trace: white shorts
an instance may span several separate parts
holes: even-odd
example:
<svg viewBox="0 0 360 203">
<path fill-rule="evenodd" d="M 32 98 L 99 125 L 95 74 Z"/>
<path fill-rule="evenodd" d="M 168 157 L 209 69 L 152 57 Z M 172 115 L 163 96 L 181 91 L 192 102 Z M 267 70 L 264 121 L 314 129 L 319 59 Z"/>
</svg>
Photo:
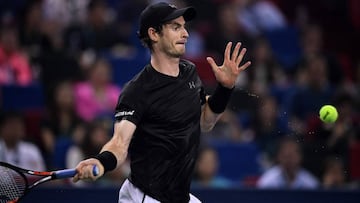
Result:
<svg viewBox="0 0 360 203">
<path fill-rule="evenodd" d="M 160 203 L 160 202 L 147 195 L 144 196 L 144 194 L 140 189 L 136 187 L 128 180 L 126 180 L 123 184 L 120 190 L 119 195 L 119 199 L 118 203 Z M 190 199 L 189 203 L 201 203 L 201 201 L 197 198 L 191 194 L 188 195 L 190 195 Z"/>
</svg>

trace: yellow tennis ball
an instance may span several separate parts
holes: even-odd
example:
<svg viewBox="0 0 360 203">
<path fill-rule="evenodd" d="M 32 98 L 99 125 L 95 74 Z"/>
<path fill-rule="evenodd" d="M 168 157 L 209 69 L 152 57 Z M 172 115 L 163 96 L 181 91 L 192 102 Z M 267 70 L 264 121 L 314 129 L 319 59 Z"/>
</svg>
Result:
<svg viewBox="0 0 360 203">
<path fill-rule="evenodd" d="M 325 105 L 323 106 L 322 106 L 319 112 L 319 116 L 322 121 L 326 123 L 333 123 L 337 120 L 338 116 L 338 114 L 337 110 L 334 106 L 330 105 Z"/>
</svg>

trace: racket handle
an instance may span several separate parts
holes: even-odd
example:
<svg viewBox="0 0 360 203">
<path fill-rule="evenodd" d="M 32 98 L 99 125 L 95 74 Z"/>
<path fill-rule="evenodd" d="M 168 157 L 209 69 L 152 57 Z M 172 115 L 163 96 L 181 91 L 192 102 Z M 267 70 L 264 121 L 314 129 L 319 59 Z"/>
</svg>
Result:
<svg viewBox="0 0 360 203">
<path fill-rule="evenodd" d="M 100 172 L 98 167 L 96 166 L 98 165 L 94 165 L 93 168 L 93 174 L 94 176 L 98 176 Z"/>
<path fill-rule="evenodd" d="M 76 169 L 66 169 L 62 170 L 59 170 L 54 172 L 53 177 L 54 175 L 55 179 L 61 179 L 74 177 L 77 173 Z M 93 175 L 96 176 L 99 174 L 99 170 L 97 166 L 95 164 L 93 167 Z"/>
</svg>

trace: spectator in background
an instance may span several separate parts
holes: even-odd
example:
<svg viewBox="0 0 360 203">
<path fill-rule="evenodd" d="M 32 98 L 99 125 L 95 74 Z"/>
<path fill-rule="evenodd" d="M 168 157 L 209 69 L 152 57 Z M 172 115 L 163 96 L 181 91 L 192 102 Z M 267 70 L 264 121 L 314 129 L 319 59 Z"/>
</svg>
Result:
<svg viewBox="0 0 360 203">
<path fill-rule="evenodd" d="M 346 170 L 345 170 L 343 161 L 339 158 L 330 156 L 332 157 L 326 157 L 324 167 L 324 171 L 322 175 L 322 186 L 325 188 L 331 189 L 338 188 L 345 188 L 343 187 L 347 184 L 346 181 L 347 177 L 346 176 Z"/>
<path fill-rule="evenodd" d="M 67 81 L 61 81 L 56 87 L 53 92 L 51 103 L 48 106 L 48 112 L 41 128 L 41 136 L 45 154 L 47 155 L 47 161 L 50 168 L 56 168 L 65 167 L 65 153 L 68 147 L 73 143 L 79 143 L 83 138 L 84 133 L 83 126 L 83 122 L 80 117 L 76 114 L 74 97 L 73 90 L 73 86 L 71 82 Z"/>
<path fill-rule="evenodd" d="M 244 27 L 244 29 L 247 33 L 251 35 L 258 36 L 265 32 L 268 32 L 287 27 L 287 21 L 283 13 L 271 1 L 267 0 L 235 0 L 236 4 L 239 10 L 238 20 L 240 24 Z"/>
<path fill-rule="evenodd" d="M 59 81 L 68 80 L 78 80 L 82 78 L 82 73 L 75 56 L 68 53 L 64 50 L 63 37 L 63 31 L 64 25 L 62 25 L 62 19 L 54 19 L 44 13 L 44 4 L 55 2 L 51 0 L 48 1 L 44 0 L 31 0 L 26 3 L 19 22 L 20 36 L 21 44 L 26 52 L 28 53 L 35 79 L 38 79 L 43 86 L 45 96 L 47 100 L 50 100 L 53 89 L 54 91 L 54 87 Z M 60 2 L 68 2 L 66 1 L 57 1 Z"/>
<path fill-rule="evenodd" d="M 236 7 L 233 3 L 222 3 L 217 7 L 217 11 L 216 16 L 217 17 L 216 22 L 214 29 L 207 35 L 205 40 L 206 44 L 205 43 L 206 50 L 210 53 L 215 55 L 216 59 L 220 60 L 223 55 L 224 54 L 220 51 L 224 49 L 226 42 L 231 41 L 238 41 L 242 43 L 242 46 L 247 47 L 247 50 L 251 50 L 252 46 L 252 39 L 244 33 L 243 28 L 239 24 L 236 19 L 237 12 Z"/>
<path fill-rule="evenodd" d="M 312 60 L 312 58 L 322 57 L 326 66 L 328 77 L 329 82 L 334 85 L 338 85 L 342 83 L 344 78 L 344 73 L 335 54 L 329 51 L 324 46 L 324 39 L 322 29 L 319 25 L 314 24 L 310 24 L 303 28 L 301 35 L 300 44 L 302 51 L 301 58 L 299 64 Z"/>
<path fill-rule="evenodd" d="M 265 96 L 260 99 L 259 107 L 257 109 L 257 115 L 251 127 L 255 132 L 255 141 L 260 149 L 264 154 L 265 158 L 272 163 L 276 160 L 274 160 L 276 150 L 275 148 L 277 143 L 282 139 L 283 139 L 284 135 L 288 133 L 286 128 L 287 126 L 282 122 L 279 111 L 279 107 L 277 103 L 275 98 L 271 96 Z"/>
<path fill-rule="evenodd" d="M 25 124 L 23 118 L 19 113 L 13 112 L 9 112 L 2 115 L 0 123 L 0 161 L 6 162 L 23 168 L 34 170 L 42 171 L 46 170 L 43 158 L 40 151 L 38 147 L 32 143 L 24 141 L 26 134 Z"/>
<path fill-rule="evenodd" d="M 39 56 L 33 61 L 33 66 L 39 67 L 39 72 L 40 80 L 44 88 L 46 97 L 47 99 L 51 99 L 52 93 L 56 85 L 60 82 L 65 80 L 78 81 L 83 79 L 83 71 L 81 65 L 80 67 L 81 61 L 76 54 L 69 52 L 66 49 L 64 45 L 63 32 L 63 27 L 61 24 L 61 20 L 53 19 L 44 19 L 44 16 L 41 22 L 41 30 L 43 35 L 45 35 L 48 43 L 44 48 L 43 46 Z"/>
<path fill-rule="evenodd" d="M 70 26 L 65 29 L 65 46 L 69 52 L 78 56 L 85 50 L 93 50 L 97 52 L 105 50 L 110 49 L 119 44 L 125 43 L 127 39 L 123 39 L 120 31 L 117 26 L 113 24 L 115 19 L 109 18 L 108 13 L 109 8 L 105 0 L 90 0 L 87 6 L 87 10 L 86 21 L 84 24 L 75 24 Z"/>
<path fill-rule="evenodd" d="M 73 168 L 76 166 L 78 162 L 86 158 L 94 156 L 99 152 L 103 144 L 107 142 L 110 138 L 109 133 L 110 133 L 106 126 L 100 121 L 94 121 L 90 123 L 89 123 L 85 134 L 83 139 L 79 142 L 70 147 L 68 151 L 67 150 L 66 161 L 66 167 L 69 168 Z"/>
<path fill-rule="evenodd" d="M 66 154 L 66 168 L 76 168 L 77 163 L 87 158 L 95 156 L 101 149 L 104 144 L 110 139 L 111 131 L 111 125 L 108 125 L 107 120 L 97 120 L 90 123 L 89 124 L 87 129 L 83 140 L 79 143 L 70 147 Z M 108 185 L 121 185 L 126 178 L 129 172 L 129 166 L 127 161 L 117 170 L 111 172 L 107 174 L 101 181 L 95 184 Z M 79 185 L 75 184 L 77 186 L 84 186 L 95 183 L 91 182 L 83 182 Z"/>
<path fill-rule="evenodd" d="M 229 180 L 225 178 L 218 175 L 218 171 L 219 163 L 218 156 L 216 150 L 210 147 L 204 147 L 200 152 L 195 171 L 195 175 L 193 179 L 193 187 L 217 188 L 227 188 L 233 186 L 233 183 Z"/>
<path fill-rule="evenodd" d="M 219 51 L 224 50 L 225 45 L 227 41 L 238 41 L 242 43 L 242 46 L 246 47 L 248 51 L 252 52 L 253 39 L 245 33 L 243 29 L 237 21 L 236 17 L 237 15 L 237 8 L 235 4 L 227 2 L 219 3 L 216 8 L 216 18 L 214 27 L 211 30 L 205 37 L 205 45 L 206 51 L 210 54 L 215 56 L 215 61 L 216 59 L 220 60 L 223 56 L 223 53 Z M 254 110 L 254 104 L 256 104 L 256 98 L 249 96 L 249 92 L 245 92 L 240 88 L 248 89 L 247 82 L 244 78 L 247 73 L 244 73 L 244 75 L 239 75 L 238 79 L 229 104 L 229 108 L 237 113 L 241 111 L 246 111 L 247 114 L 253 114 L 253 112 L 248 113 L 248 111 Z M 239 84 L 239 81 L 244 81 L 243 84 Z M 247 60 L 247 56 L 245 56 L 245 60 Z"/>
<path fill-rule="evenodd" d="M 139 15 L 145 7 L 149 4 L 149 0 L 124 0 L 126 1 L 121 1 L 117 11 L 117 20 L 118 26 L 121 31 L 120 33 L 124 40 L 125 39 L 131 39 L 132 37 L 131 44 L 138 43 L 137 39 L 137 35 L 135 34 L 137 30 L 137 24 L 139 19 L 138 17 Z"/>
<path fill-rule="evenodd" d="M 12 25 L 2 25 L 0 32 L 0 85 L 28 85 L 32 83 L 32 72 L 27 56 L 20 49 L 18 39 L 18 31 L 16 27 Z"/>
<path fill-rule="evenodd" d="M 48 0 L 42 0 L 43 2 L 43 9 L 45 18 L 47 18 L 53 20 L 60 21 L 60 24 L 65 27 L 70 26 L 73 24 L 81 24 L 86 22 L 87 5 L 88 5 L 90 0 L 74 0 L 68 1 Z"/>
<path fill-rule="evenodd" d="M 343 161 L 343 166 L 346 171 L 349 171 L 349 155 L 350 145 L 356 141 L 359 137 L 359 126 L 358 113 L 355 109 L 354 100 L 352 96 L 345 92 L 338 92 L 331 101 L 337 108 L 339 116 L 336 122 L 331 124 L 326 124 L 315 118 L 309 126 L 313 134 L 308 134 L 306 141 L 306 145 L 305 154 L 307 158 L 303 164 L 316 175 L 321 179 L 322 171 L 315 165 L 324 158 L 322 157 L 335 156 Z"/>
<path fill-rule="evenodd" d="M 254 45 L 252 53 L 252 58 L 253 64 L 255 68 L 251 69 L 248 73 L 249 81 L 251 88 L 252 92 L 258 95 L 264 95 L 268 94 L 269 88 L 274 87 L 278 89 L 284 89 L 288 88 L 288 80 L 286 75 L 279 63 L 276 60 L 274 56 L 270 46 L 266 38 L 262 37 L 258 37 Z"/>
<path fill-rule="evenodd" d="M 29 56 L 30 60 L 32 64 L 37 63 L 41 54 L 49 50 L 50 46 L 50 42 L 48 36 L 45 35 L 44 30 L 43 24 L 45 19 L 42 13 L 42 9 L 43 1 L 41 0 L 30 0 L 32 1 L 27 1 L 21 13 L 19 21 L 19 39 L 22 47 L 25 49 Z"/>
<path fill-rule="evenodd" d="M 218 121 L 218 122 L 210 132 L 202 132 L 203 138 L 205 139 L 212 140 L 210 139 L 219 140 L 228 140 L 232 141 L 237 142 L 243 141 L 244 138 L 242 134 L 242 130 L 239 119 L 238 119 L 236 114 L 232 111 L 230 109 L 226 109 L 223 114 Z"/>
<path fill-rule="evenodd" d="M 260 188 L 273 188 L 282 189 L 286 188 L 293 189 L 313 189 L 319 187 L 319 182 L 314 176 L 301 166 L 302 156 L 301 146 L 298 142 L 293 139 L 289 138 L 284 138 L 280 143 L 277 154 L 277 164 L 263 173 L 259 179 L 257 185 Z"/>
<path fill-rule="evenodd" d="M 113 112 L 117 103 L 117 100 L 120 93 L 120 88 L 111 82 L 111 76 L 112 76 L 110 64 L 104 59 L 97 59 L 94 63 L 90 69 L 88 73 L 88 79 L 84 82 L 80 82 L 75 85 L 74 89 L 75 93 L 75 97 L 76 111 L 81 118 L 86 121 L 91 121 L 96 118 L 104 116 L 108 117 L 113 114 Z"/>
<path fill-rule="evenodd" d="M 298 70 L 297 77 L 298 75 L 295 93 L 290 95 L 288 99 L 289 104 L 288 108 L 289 115 L 290 129 L 294 132 L 300 134 L 305 135 L 309 129 L 308 128 L 308 123 L 314 119 L 318 119 L 318 111 L 321 106 L 326 104 L 330 101 L 334 94 L 333 90 L 334 90 L 329 82 L 328 75 L 328 67 L 325 58 L 316 54 L 315 56 L 308 58 L 308 59 L 302 68 Z"/>
</svg>

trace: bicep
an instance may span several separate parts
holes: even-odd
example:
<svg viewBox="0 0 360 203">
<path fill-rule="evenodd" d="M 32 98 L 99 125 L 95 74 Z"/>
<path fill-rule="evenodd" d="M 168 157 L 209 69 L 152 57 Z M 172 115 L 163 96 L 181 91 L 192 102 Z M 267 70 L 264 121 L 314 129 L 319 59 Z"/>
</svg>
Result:
<svg viewBox="0 0 360 203">
<path fill-rule="evenodd" d="M 114 129 L 114 138 L 116 139 L 120 139 L 124 141 L 130 141 L 133 134 L 135 132 L 136 126 L 133 122 L 123 119 L 123 120 L 115 122 Z"/>
<path fill-rule="evenodd" d="M 127 120 L 121 120 L 114 123 L 114 134 L 110 142 L 113 142 L 114 145 L 126 146 L 126 148 L 129 144 L 133 134 L 135 132 L 136 126 L 135 124 Z"/>
</svg>

